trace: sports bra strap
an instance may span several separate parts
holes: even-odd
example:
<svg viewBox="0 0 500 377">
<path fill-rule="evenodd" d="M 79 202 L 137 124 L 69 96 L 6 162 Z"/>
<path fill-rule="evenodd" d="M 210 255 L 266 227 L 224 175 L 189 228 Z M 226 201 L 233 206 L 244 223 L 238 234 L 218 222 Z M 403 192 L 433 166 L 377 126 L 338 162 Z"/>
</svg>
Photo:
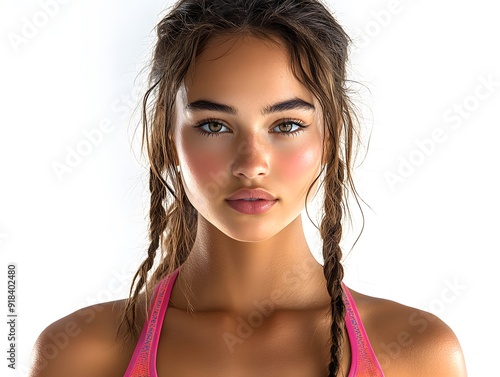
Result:
<svg viewBox="0 0 500 377">
<path fill-rule="evenodd" d="M 354 300 L 348 288 L 342 282 L 343 292 L 343 298 L 346 310 L 345 322 L 351 348 L 351 365 L 349 377 L 383 377 L 384 375 L 381 367 L 370 343 L 368 336 L 361 320 Z"/>
</svg>

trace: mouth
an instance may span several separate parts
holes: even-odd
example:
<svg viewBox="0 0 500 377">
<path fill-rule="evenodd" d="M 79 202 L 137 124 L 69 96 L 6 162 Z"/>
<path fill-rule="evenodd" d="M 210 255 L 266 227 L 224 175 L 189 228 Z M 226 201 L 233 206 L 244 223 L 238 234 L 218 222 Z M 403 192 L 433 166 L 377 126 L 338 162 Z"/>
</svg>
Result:
<svg viewBox="0 0 500 377">
<path fill-rule="evenodd" d="M 237 199 L 224 199 L 227 201 L 233 202 L 237 201 L 254 202 L 261 201 L 270 202 L 274 202 L 279 200 L 277 199 L 272 199 L 254 198 L 239 198 Z"/>
<path fill-rule="evenodd" d="M 266 199 L 254 198 L 243 198 L 239 199 L 234 199 L 236 200 L 251 201 L 255 201 L 264 200 Z"/>
<path fill-rule="evenodd" d="M 278 199 L 271 200 L 256 198 L 240 198 L 242 199 L 226 200 L 226 201 L 231 208 L 236 211 L 243 214 L 251 215 L 262 214 L 270 210 L 278 201 Z"/>
<path fill-rule="evenodd" d="M 252 188 L 254 189 L 246 188 L 242 188 L 229 196 L 226 200 L 231 201 L 241 200 L 250 201 L 264 200 L 267 201 L 274 201 L 278 198 L 266 190 L 261 188 Z"/>
</svg>

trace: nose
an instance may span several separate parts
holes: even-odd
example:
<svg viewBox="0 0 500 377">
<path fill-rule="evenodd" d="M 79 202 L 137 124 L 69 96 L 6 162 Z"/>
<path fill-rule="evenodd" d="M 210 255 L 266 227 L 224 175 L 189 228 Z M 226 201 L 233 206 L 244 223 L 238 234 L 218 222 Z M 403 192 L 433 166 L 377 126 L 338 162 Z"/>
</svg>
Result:
<svg viewBox="0 0 500 377">
<path fill-rule="evenodd" d="M 249 179 L 253 179 L 259 176 L 264 176 L 268 174 L 269 170 L 269 154 L 267 146 L 255 137 L 249 137 L 239 143 L 236 151 L 236 155 L 232 167 L 232 171 L 233 175 L 240 178 L 244 177 Z"/>
</svg>

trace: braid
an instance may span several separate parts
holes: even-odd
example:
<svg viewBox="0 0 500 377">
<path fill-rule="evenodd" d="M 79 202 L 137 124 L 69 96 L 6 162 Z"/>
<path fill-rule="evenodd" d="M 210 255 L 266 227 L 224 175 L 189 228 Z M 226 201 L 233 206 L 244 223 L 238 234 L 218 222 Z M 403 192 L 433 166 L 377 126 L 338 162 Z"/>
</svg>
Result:
<svg viewBox="0 0 500 377">
<path fill-rule="evenodd" d="M 176 175 L 178 191 L 180 195 L 174 203 L 170 205 L 166 218 L 167 220 L 167 228 L 170 234 L 180 234 L 184 237 L 166 237 L 161 249 L 162 253 L 161 258 L 162 262 L 158 267 L 151 278 L 154 285 L 165 276 L 173 271 L 177 267 L 184 263 L 188 256 L 195 239 L 197 226 L 197 212 L 187 197 L 183 188 L 180 177 Z"/>
<path fill-rule="evenodd" d="M 149 218 L 150 218 L 149 234 L 150 242 L 147 253 L 147 258 L 141 264 L 138 270 L 134 275 L 129 293 L 132 300 L 128 300 L 124 309 L 124 316 L 128 327 L 135 333 L 131 335 L 137 335 L 136 313 L 135 308 L 136 300 L 144 285 L 148 285 L 147 276 L 153 265 L 157 250 L 160 244 L 161 234 L 165 228 L 165 212 L 162 204 L 166 194 L 166 190 L 162 182 L 154 173 L 150 168 L 149 187 L 151 193 Z M 146 288 L 146 295 L 149 293 Z M 123 326 L 121 322 L 120 327 Z"/>
<path fill-rule="evenodd" d="M 330 349 L 331 359 L 329 365 L 329 377 L 334 377 L 338 374 L 342 357 L 343 331 L 345 324 L 345 306 L 342 297 L 342 282 L 344 275 L 344 270 L 341 263 L 342 251 L 339 244 L 342 236 L 342 228 L 341 223 L 343 210 L 342 206 L 344 171 L 344 164 L 339 160 L 337 168 L 328 165 L 326 179 L 324 204 L 325 214 L 320 227 L 320 231 L 323 241 L 323 253 L 324 263 L 323 268 L 329 294 L 331 298 L 331 310 L 332 314 L 331 333 L 332 343 Z M 327 175 L 332 175 L 336 173 L 337 176 L 329 179 Z"/>
<path fill-rule="evenodd" d="M 122 327 L 126 326 L 127 330 L 124 335 L 125 339 L 138 335 L 139 329 L 136 319 L 136 309 L 141 291 L 145 286 L 146 304 L 143 308 L 147 317 L 151 290 L 161 279 L 183 263 L 187 258 L 194 242 L 196 231 L 197 212 L 188 199 L 183 188 L 180 175 L 176 170 L 174 164 L 176 160 L 175 148 L 164 124 L 170 124 L 170 111 L 166 113 L 157 108 L 153 108 L 152 115 L 152 126 L 150 130 L 147 113 L 148 97 L 153 94 L 159 98 L 155 100 L 166 108 L 172 108 L 173 99 L 164 97 L 164 79 L 160 78 L 146 93 L 143 99 L 143 146 L 147 147 L 150 162 L 149 177 L 150 202 L 149 219 L 149 234 L 150 244 L 147 251 L 147 256 L 133 277 L 128 299 L 122 311 L 122 319 L 117 331 L 117 335 Z M 149 280 L 148 276 L 153 267 L 159 249 L 160 255 L 160 262 Z M 162 177 L 166 175 L 173 184 L 174 188 Z"/>
</svg>

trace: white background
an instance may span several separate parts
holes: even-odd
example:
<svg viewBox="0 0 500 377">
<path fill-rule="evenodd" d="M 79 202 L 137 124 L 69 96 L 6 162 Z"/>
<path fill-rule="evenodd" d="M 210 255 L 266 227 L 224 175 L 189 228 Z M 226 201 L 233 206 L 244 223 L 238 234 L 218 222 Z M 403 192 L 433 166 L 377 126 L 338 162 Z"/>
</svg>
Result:
<svg viewBox="0 0 500 377">
<path fill-rule="evenodd" d="M 493 154 L 500 135 L 500 53 L 498 47 L 500 28 L 494 2 L 488 0 L 330 1 L 330 6 L 356 42 L 352 55 L 351 78 L 363 84 L 359 97 L 363 111 L 365 136 L 372 132 L 367 156 L 357 171 L 357 189 L 371 208 L 363 206 L 366 222 L 362 236 L 345 261 L 347 285 L 364 293 L 382 297 L 436 313 L 454 330 L 462 344 L 470 376 L 489 376 L 496 368 L 500 331 L 495 323 L 498 306 L 496 301 L 498 236 L 499 191 L 497 157 Z M 25 376 L 34 339 L 47 325 L 81 307 L 126 296 L 132 275 L 147 250 L 147 172 L 132 137 L 137 121 L 131 114 L 138 101 L 136 77 L 145 64 L 154 39 L 152 30 L 166 4 L 162 1 L 57 1 L 58 6 L 42 7 L 51 0 L 22 2 L 8 0 L 0 5 L 0 96 L 0 270 L 6 287 L 8 262 L 17 263 L 18 356 L 16 373 L 7 369 L 5 357 L 0 357 L 1 376 Z M 110 126 L 70 170 L 57 176 L 53 165 L 66 163 L 70 151 L 82 146 L 88 135 L 107 122 Z M 346 254 L 359 229 L 359 224 L 346 238 Z M 1 355 L 6 355 L 7 336 L 0 337 Z M 5 287 L 0 312 L 6 313 L 7 295 Z M 0 334 L 7 334 L 7 325 L 0 326 Z M 400 180 L 390 185 L 389 175 Z M 491 81 L 489 91 L 483 82 Z M 432 144 L 423 140 L 434 137 Z M 308 237 L 315 238 L 309 227 Z"/>
</svg>

